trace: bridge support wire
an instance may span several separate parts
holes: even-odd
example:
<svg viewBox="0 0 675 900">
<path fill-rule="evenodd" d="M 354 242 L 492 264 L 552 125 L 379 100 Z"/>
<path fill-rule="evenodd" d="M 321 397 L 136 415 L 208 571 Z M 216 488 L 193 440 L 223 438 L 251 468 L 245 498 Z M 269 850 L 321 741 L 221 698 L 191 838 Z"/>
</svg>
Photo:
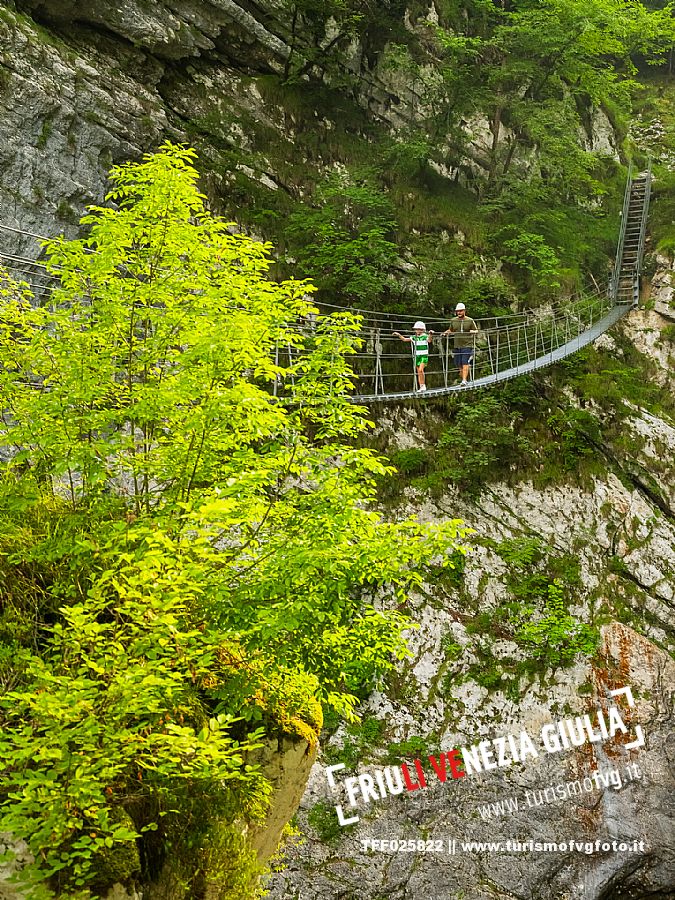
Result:
<svg viewBox="0 0 675 900">
<path fill-rule="evenodd" d="M 374 394 L 385 394 L 382 367 L 382 346 L 380 332 L 380 328 L 375 328 L 373 336 L 373 346 L 375 354 Z"/>
</svg>

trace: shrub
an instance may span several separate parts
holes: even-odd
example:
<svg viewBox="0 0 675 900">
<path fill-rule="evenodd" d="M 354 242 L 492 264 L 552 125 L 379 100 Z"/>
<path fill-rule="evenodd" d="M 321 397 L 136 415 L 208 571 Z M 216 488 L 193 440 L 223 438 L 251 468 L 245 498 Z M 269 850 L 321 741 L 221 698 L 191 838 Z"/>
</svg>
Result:
<svg viewBox="0 0 675 900">
<path fill-rule="evenodd" d="M 323 843 L 330 845 L 336 844 L 344 834 L 345 829 L 339 824 L 336 813 L 335 808 L 329 804 L 323 801 L 319 801 L 309 810 L 308 817 L 308 823 L 316 832 Z"/>
<path fill-rule="evenodd" d="M 417 448 L 412 448 L 404 450 L 396 451 L 391 458 L 393 465 L 405 475 L 414 475 L 421 474 L 427 469 L 429 462 L 429 456 L 424 450 Z"/>
<path fill-rule="evenodd" d="M 566 610 L 563 586 L 558 578 L 548 585 L 546 603 L 540 614 L 522 619 L 514 631 L 514 638 L 526 647 L 534 657 L 552 666 L 565 665 L 573 661 L 577 654 L 591 655 L 595 652 L 599 639 L 597 633 L 589 626 L 573 618 Z"/>
<path fill-rule="evenodd" d="M 482 397 L 463 404 L 457 411 L 454 422 L 445 428 L 437 443 L 438 457 L 436 473 L 467 492 L 476 491 L 488 476 L 495 477 L 508 462 L 523 451 L 524 445 L 515 430 L 506 408 L 499 400 L 493 397 Z"/>
</svg>

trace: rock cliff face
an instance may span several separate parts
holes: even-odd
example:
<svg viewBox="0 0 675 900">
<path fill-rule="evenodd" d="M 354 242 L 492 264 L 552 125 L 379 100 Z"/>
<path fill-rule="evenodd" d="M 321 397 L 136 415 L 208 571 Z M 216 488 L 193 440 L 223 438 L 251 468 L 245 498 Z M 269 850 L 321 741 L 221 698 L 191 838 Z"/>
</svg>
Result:
<svg viewBox="0 0 675 900">
<path fill-rule="evenodd" d="M 613 473 L 595 480 L 590 491 L 568 486 L 540 490 L 527 483 L 516 486 L 496 485 L 470 504 L 450 492 L 437 502 L 408 501 L 423 519 L 462 518 L 476 530 L 460 590 L 427 584 L 410 611 L 421 627 L 410 635 L 413 656 L 387 691 L 373 694 L 362 709 L 365 718 L 380 723 L 375 744 L 360 743 L 345 730 L 335 733 L 314 770 L 302 807 L 304 815 L 341 801 L 328 787 L 324 766 L 344 758 L 344 747 L 356 741 L 358 761 L 347 760 L 355 772 L 368 772 L 399 760 L 418 758 L 507 734 L 538 734 L 544 722 L 579 716 L 606 704 L 609 689 L 630 685 L 638 699 L 631 723 L 644 725 L 645 747 L 628 751 L 618 739 L 540 758 L 370 805 L 357 825 L 340 830 L 335 843 L 321 841 L 321 831 L 305 823 L 306 842 L 287 850 L 287 869 L 273 878 L 271 897 L 304 900 L 362 897 L 416 900 L 423 897 L 606 900 L 611 898 L 674 897 L 675 867 L 671 836 L 675 832 L 673 700 L 675 696 L 675 665 L 665 649 L 675 647 L 675 516 Z M 555 553 L 571 555 L 581 566 L 576 613 L 587 622 L 621 618 L 602 627 L 602 648 L 597 662 L 517 675 L 528 654 L 494 630 L 476 635 L 475 617 L 494 612 L 509 602 L 504 562 L 491 548 L 491 541 L 535 536 Z M 401 853 L 364 850 L 365 839 L 447 840 L 465 841 L 644 841 L 641 852 L 513 852 Z M 624 770 L 635 762 L 643 775 L 636 781 L 594 789 L 523 809 L 523 796 L 589 777 L 595 771 Z M 520 809 L 483 815 L 481 809 L 520 797 Z M 673 461 L 675 433 L 668 426 L 662 457 Z M 655 424 L 638 416 L 633 426 L 656 436 Z M 673 465 L 669 465 L 663 484 L 672 491 Z M 495 677 L 484 677 L 491 666 Z"/>
<path fill-rule="evenodd" d="M 357 141 L 368 148 L 368 128 L 374 125 L 393 134 L 425 112 L 425 97 L 436 77 L 432 66 L 422 67 L 412 76 L 396 57 L 396 41 L 368 31 L 356 39 L 347 28 L 321 14 L 298 19 L 292 3 L 281 0 L 236 3 L 232 0 L 178 0 L 149 3 L 143 0 L 122 3 L 66 0 L 15 0 L 0 5 L 0 224 L 35 233 L 72 235 L 85 205 L 101 200 L 109 166 L 153 149 L 166 138 L 188 141 L 199 148 L 208 192 L 216 209 L 235 214 L 242 192 L 247 201 L 257 196 L 264 207 L 271 190 L 302 197 L 303 181 L 314 181 L 334 163 L 333 145 Z M 433 162 L 440 177 L 471 184 L 485 173 L 487 153 L 495 140 L 485 119 L 477 116 L 463 124 L 467 139 L 463 155 Z M 300 68 L 297 83 L 322 87 L 334 93 L 312 112 L 314 139 L 304 147 L 298 115 L 298 94 L 280 92 L 275 78 L 292 62 Z M 593 151 L 616 158 L 616 145 L 605 113 L 591 109 L 581 143 Z M 413 15 L 402 2 L 381 3 L 382 14 L 412 34 L 422 21 L 438 19 L 433 3 Z M 40 252 L 34 237 L 4 231 L 0 251 L 33 260 Z M 507 142 L 510 133 L 505 127 L 499 139 Z"/>
<path fill-rule="evenodd" d="M 271 897 L 304 900 L 365 897 L 416 900 L 423 898 L 563 898 L 590 900 L 651 897 L 670 898 L 675 877 L 675 862 L 670 847 L 675 811 L 673 800 L 672 726 L 675 665 L 667 655 L 625 625 L 615 624 L 603 628 L 603 669 L 580 665 L 526 690 L 516 704 L 478 688 L 448 694 L 433 704 L 430 717 L 424 721 L 424 680 L 417 705 L 395 703 L 372 697 L 368 709 L 385 717 L 387 734 L 425 733 L 452 695 L 460 697 L 464 713 L 442 733 L 440 748 L 460 747 L 499 735 L 537 734 L 545 722 L 585 714 L 604 701 L 608 689 L 630 683 L 640 698 L 630 726 L 642 723 L 647 745 L 639 750 L 625 750 L 617 740 L 552 755 L 391 798 L 374 806 L 331 847 L 311 838 L 287 854 L 287 868 L 273 878 Z M 435 617 L 436 634 L 424 620 L 413 667 L 418 677 L 442 664 L 439 643 L 441 622 L 462 637 L 448 614 Z M 372 840 L 443 841 L 443 852 L 381 852 L 363 849 Z M 303 804 L 305 809 L 327 798 L 326 777 L 317 765 Z M 590 852 L 596 841 L 642 846 L 635 852 Z M 527 852 L 528 841 L 567 845 L 559 851 Z M 462 842 L 501 842 L 502 850 L 486 847 L 462 850 Z M 606 789 L 592 773 L 620 773 Z M 518 810 L 497 812 L 497 804 L 519 801 Z M 507 841 L 524 845 L 508 853 L 504 846 Z M 456 852 L 448 853 L 448 840 L 456 840 Z M 627 773 L 640 771 L 637 781 Z"/>
<path fill-rule="evenodd" d="M 614 448 L 602 461 L 607 470 L 584 487 L 569 483 L 540 488 L 530 482 L 492 484 L 469 501 L 451 489 L 435 501 L 410 490 L 401 507 L 425 520 L 460 518 L 476 530 L 461 579 L 425 585 L 409 611 L 421 627 L 410 634 L 412 657 L 385 689 L 370 696 L 362 710 L 367 729 L 339 729 L 325 744 L 300 807 L 304 841 L 286 850 L 287 868 L 271 880 L 271 897 L 310 900 L 364 897 L 415 900 L 419 898 L 602 900 L 675 896 L 675 802 L 675 665 L 672 658 L 675 643 L 675 432 L 671 423 L 636 407 L 625 422 L 624 450 Z M 502 735 L 538 734 L 543 723 L 583 715 L 607 704 L 609 690 L 630 685 L 637 700 L 630 727 L 642 723 L 646 744 L 627 751 L 623 737 L 531 760 L 362 806 L 357 825 L 327 831 L 321 823 L 341 801 L 347 817 L 353 814 L 342 792 L 329 789 L 324 767 L 343 761 L 348 766 L 341 776 L 370 772 L 404 760 L 423 759 L 430 782 L 436 781 L 425 757 Z M 576 562 L 566 570 L 576 580 L 574 613 L 601 628 L 601 650 L 592 663 L 579 656 L 571 667 L 536 667 L 522 647 L 500 634 L 498 613 L 513 601 L 512 569 L 496 551 L 505 542 L 534 539 L 560 559 Z M 621 327 L 655 366 L 652 377 L 664 386 L 672 385 L 672 346 L 664 337 L 673 314 L 670 264 L 663 260 L 652 281 L 653 309 L 635 310 Z M 378 427 L 401 449 L 425 447 L 425 431 L 413 408 L 378 419 Z M 444 853 L 376 851 L 367 843 L 371 840 L 443 840 Z M 585 851 L 568 848 L 555 852 L 503 851 L 506 841 L 583 843 Z M 621 785 L 598 781 L 580 795 L 564 794 L 565 786 L 615 770 L 621 774 Z M 591 843 L 643 841 L 637 852 L 589 852 Z M 502 850 L 461 850 L 462 841 L 502 843 Z M 610 334 L 599 340 L 618 360 L 622 352 Z M 559 786 L 560 793 L 536 805 L 537 792 Z M 624 777 L 630 763 L 639 766 L 641 778 L 631 781 Z M 457 842 L 454 855 L 445 849 L 452 838 Z M 492 624 L 486 629 L 477 624 L 485 616 Z"/>
</svg>

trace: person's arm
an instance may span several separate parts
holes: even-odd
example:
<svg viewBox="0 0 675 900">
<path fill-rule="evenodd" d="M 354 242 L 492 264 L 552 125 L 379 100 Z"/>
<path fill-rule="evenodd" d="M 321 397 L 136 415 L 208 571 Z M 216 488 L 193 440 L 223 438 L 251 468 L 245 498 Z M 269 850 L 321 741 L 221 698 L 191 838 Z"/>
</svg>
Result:
<svg viewBox="0 0 675 900">
<path fill-rule="evenodd" d="M 436 333 L 432 330 L 430 330 L 427 332 L 428 336 L 428 341 L 430 345 L 431 345 L 434 333 Z"/>
<path fill-rule="evenodd" d="M 393 332 L 393 335 L 399 337 L 400 340 L 407 342 L 411 342 L 412 338 L 410 337 L 404 336 L 398 332 Z"/>
<path fill-rule="evenodd" d="M 450 325 L 442 334 L 442 336 L 446 336 L 452 333 L 453 333 L 452 325 Z"/>
</svg>

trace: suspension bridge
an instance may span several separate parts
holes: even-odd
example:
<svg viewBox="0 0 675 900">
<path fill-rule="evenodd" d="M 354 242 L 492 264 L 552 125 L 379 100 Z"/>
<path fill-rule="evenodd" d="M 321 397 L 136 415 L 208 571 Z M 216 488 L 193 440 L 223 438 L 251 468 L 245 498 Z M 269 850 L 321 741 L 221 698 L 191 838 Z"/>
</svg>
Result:
<svg viewBox="0 0 675 900">
<path fill-rule="evenodd" d="M 364 403 L 398 401 L 417 396 L 426 398 L 494 386 L 524 374 L 533 372 L 569 357 L 597 339 L 638 304 L 641 266 L 643 257 L 651 186 L 651 169 L 649 165 L 646 171 L 634 174 L 629 168 L 613 272 L 607 283 L 553 305 L 510 315 L 477 319 L 478 332 L 471 335 L 470 381 L 467 385 L 460 384 L 453 358 L 454 336 L 441 337 L 449 322 L 434 317 L 425 320 L 426 330 L 435 332 L 429 348 L 429 362 L 426 368 L 427 391 L 420 395 L 418 391 L 414 344 L 404 345 L 393 333 L 411 334 L 412 320 L 405 321 L 399 316 L 361 310 L 364 348 L 356 356 L 354 366 L 357 382 L 354 400 Z"/>
<path fill-rule="evenodd" d="M 634 174 L 631 167 L 628 174 L 613 272 L 606 284 L 594 286 L 593 290 L 538 309 L 475 320 L 479 330 L 470 334 L 470 379 L 467 385 L 459 383 L 454 362 L 454 338 L 441 336 L 449 324 L 435 316 L 425 319 L 426 330 L 433 333 L 426 372 L 427 390 L 422 394 L 418 391 L 414 344 L 402 343 L 395 333 L 411 334 L 412 319 L 405 320 L 401 315 L 365 310 L 352 310 L 361 316 L 361 347 L 350 359 L 353 367 L 355 389 L 351 399 L 358 403 L 395 402 L 414 397 L 427 398 L 494 386 L 524 374 L 533 372 L 569 357 L 597 339 L 637 305 L 651 189 L 651 169 L 649 165 L 646 171 Z M 0 263 L 14 276 L 30 282 L 37 293 L 53 291 L 43 262 L 16 249 L 13 253 L 0 253 Z M 297 361 L 298 349 L 277 346 L 276 361 L 290 367 Z M 34 242 L 44 237 L 0 222 L 0 234 L 13 234 Z M 311 338 L 312 322 L 297 324 Z M 318 303 L 322 312 L 334 312 L 340 308 Z"/>
</svg>

